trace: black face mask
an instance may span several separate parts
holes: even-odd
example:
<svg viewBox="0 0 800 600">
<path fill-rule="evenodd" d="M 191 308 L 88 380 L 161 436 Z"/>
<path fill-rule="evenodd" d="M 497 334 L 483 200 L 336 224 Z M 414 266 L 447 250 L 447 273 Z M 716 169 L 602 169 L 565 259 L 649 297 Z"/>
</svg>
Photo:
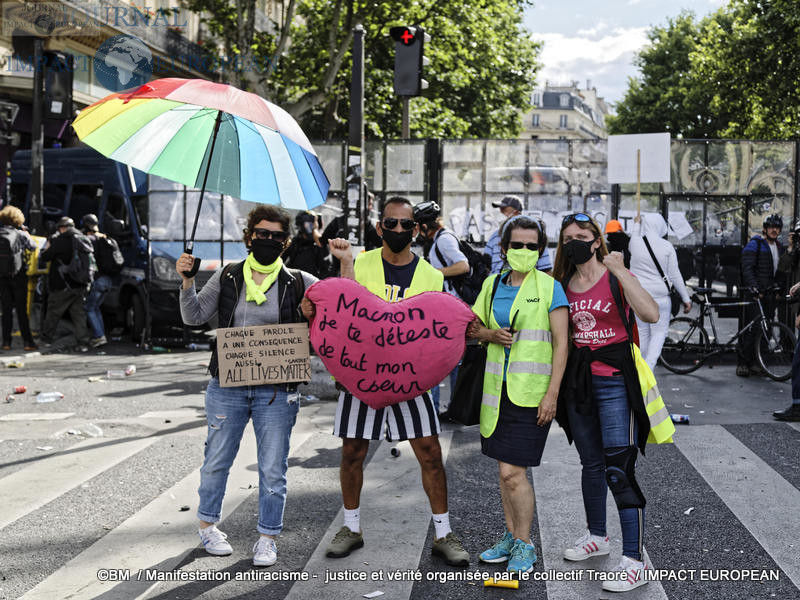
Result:
<svg viewBox="0 0 800 600">
<path fill-rule="evenodd" d="M 577 265 L 583 264 L 590 260 L 594 254 L 594 252 L 591 247 L 595 241 L 585 241 L 576 239 L 564 244 L 564 248 L 565 256 L 572 262 Z"/>
<path fill-rule="evenodd" d="M 616 251 L 620 251 L 627 250 L 629 243 L 629 239 L 627 235 L 623 232 L 613 232 L 608 234 L 608 240 L 609 246 L 612 250 Z"/>
<path fill-rule="evenodd" d="M 253 239 L 251 242 L 251 251 L 255 260 L 262 266 L 268 266 L 275 262 L 284 249 L 282 243 L 272 239 L 260 240 L 262 239 Z"/>
<path fill-rule="evenodd" d="M 390 230 L 383 230 L 383 234 L 382 238 L 387 244 L 392 252 L 397 253 L 401 252 L 403 249 L 411 243 L 413 236 L 413 230 L 398 232 Z"/>
</svg>

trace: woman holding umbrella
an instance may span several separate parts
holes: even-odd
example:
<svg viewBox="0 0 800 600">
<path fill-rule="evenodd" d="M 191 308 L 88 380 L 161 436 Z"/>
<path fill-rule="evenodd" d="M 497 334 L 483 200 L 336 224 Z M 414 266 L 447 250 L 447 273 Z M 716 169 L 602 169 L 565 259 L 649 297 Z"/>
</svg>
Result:
<svg viewBox="0 0 800 600">
<path fill-rule="evenodd" d="M 302 320 L 297 308 L 306 287 L 317 280 L 310 275 L 284 268 L 280 257 L 289 238 L 289 215 L 272 204 L 303 211 L 325 203 L 330 185 L 314 149 L 297 123 L 286 111 L 263 98 L 228 85 L 197 79 L 164 78 L 149 82 L 137 88 L 109 95 L 81 111 L 72 125 L 80 140 L 108 157 L 145 172 L 200 189 L 193 226 L 176 266 L 183 282 L 180 300 L 184 323 L 203 324 L 216 313 L 224 326 L 259 325 Z M 298 409 L 296 388 L 286 385 L 219 388 L 217 355 L 213 352 L 210 367 L 212 377 L 205 396 L 209 426 L 200 490 L 200 536 L 209 554 L 228 555 L 233 550 L 215 524 L 219 519 L 228 472 L 238 449 L 244 427 L 252 416 L 258 444 L 259 485 L 259 538 L 254 547 L 254 565 L 263 566 L 275 564 L 277 551 L 274 539 L 281 531 L 286 492 L 286 476 L 289 439 Z M 198 294 L 193 280 L 201 261 L 191 255 L 206 190 L 261 204 L 249 214 L 243 241 L 251 251 L 246 260 L 216 272 Z"/>
<path fill-rule="evenodd" d="M 207 553 L 221 556 L 231 554 L 233 549 L 215 523 L 219 521 L 228 473 L 237 453 L 244 429 L 251 418 L 256 436 L 259 477 L 259 516 L 257 528 L 260 535 L 253 548 L 253 566 L 269 566 L 277 561 L 276 536 L 281 532 L 286 496 L 286 478 L 290 437 L 300 405 L 296 385 L 286 384 L 220 388 L 217 352 L 214 348 L 209 368 L 211 379 L 206 390 L 205 403 L 208 428 L 199 494 L 200 537 Z M 187 275 L 194 263 L 194 257 L 185 253 L 177 260 L 176 269 L 183 281 L 180 296 L 180 305 L 183 322 L 199 326 L 218 314 L 220 325 L 228 327 L 260 325 L 303 321 L 298 307 L 306 288 L 318 280 L 313 275 L 284 267 L 280 256 L 288 244 L 290 217 L 284 210 L 270 205 L 260 205 L 249 213 L 243 241 L 250 251 L 245 260 L 217 271 L 199 293 L 195 289 L 194 278 Z"/>
</svg>

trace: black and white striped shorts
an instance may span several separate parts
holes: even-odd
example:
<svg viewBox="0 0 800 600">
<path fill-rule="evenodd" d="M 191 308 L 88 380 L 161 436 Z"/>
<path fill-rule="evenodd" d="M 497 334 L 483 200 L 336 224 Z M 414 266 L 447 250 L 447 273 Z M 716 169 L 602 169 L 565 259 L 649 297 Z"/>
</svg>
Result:
<svg viewBox="0 0 800 600">
<path fill-rule="evenodd" d="M 372 440 L 382 440 L 387 424 L 386 440 L 391 441 L 400 441 L 440 434 L 440 426 L 431 395 L 426 392 L 414 399 L 376 410 L 353 396 L 348 392 L 340 391 L 334 426 L 334 435 L 344 438 L 354 438 Z"/>
</svg>

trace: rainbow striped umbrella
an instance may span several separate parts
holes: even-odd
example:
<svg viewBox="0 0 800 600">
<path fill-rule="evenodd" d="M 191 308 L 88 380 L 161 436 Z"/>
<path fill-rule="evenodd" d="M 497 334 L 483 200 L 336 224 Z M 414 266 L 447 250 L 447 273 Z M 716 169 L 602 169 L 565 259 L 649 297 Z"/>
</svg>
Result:
<svg viewBox="0 0 800 600">
<path fill-rule="evenodd" d="M 196 79 L 165 78 L 153 81 L 134 89 L 112 94 L 81 111 L 72 125 L 80 139 L 106 156 L 146 172 L 202 189 L 192 234 L 186 250 L 191 252 L 203 194 L 206 189 L 254 202 L 280 205 L 290 209 L 306 210 L 324 203 L 330 185 L 313 148 L 297 123 L 286 111 L 258 96 L 227 85 Z"/>
</svg>

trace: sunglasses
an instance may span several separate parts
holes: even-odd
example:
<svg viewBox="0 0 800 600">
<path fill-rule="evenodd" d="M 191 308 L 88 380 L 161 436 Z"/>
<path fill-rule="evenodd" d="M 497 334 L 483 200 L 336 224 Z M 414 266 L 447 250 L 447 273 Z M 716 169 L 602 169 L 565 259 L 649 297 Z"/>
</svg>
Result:
<svg viewBox="0 0 800 600">
<path fill-rule="evenodd" d="M 417 222 L 412 219 L 405 218 L 401 219 L 387 217 L 382 220 L 382 228 L 389 230 L 393 230 L 399 223 L 404 231 L 412 230 L 415 226 Z"/>
<path fill-rule="evenodd" d="M 565 216 L 562 222 L 562 227 L 570 224 L 577 221 L 582 223 L 591 222 L 591 217 L 583 213 L 579 212 Z"/>
<path fill-rule="evenodd" d="M 530 242 L 526 243 L 518 241 L 511 241 L 508 246 L 513 249 L 518 249 L 527 248 L 528 250 L 537 251 L 539 247 L 537 243 Z"/>
<path fill-rule="evenodd" d="M 258 239 L 263 240 L 272 239 L 279 242 L 284 242 L 288 238 L 288 234 L 284 231 L 276 231 L 260 228 L 255 228 L 252 232 L 252 237 Z"/>
<path fill-rule="evenodd" d="M 583 223 L 589 223 L 593 229 L 599 234 L 599 229 L 595 225 L 590 216 L 584 213 L 580 212 L 565 216 L 562 222 L 562 230 L 572 223 L 576 222 Z"/>
</svg>

